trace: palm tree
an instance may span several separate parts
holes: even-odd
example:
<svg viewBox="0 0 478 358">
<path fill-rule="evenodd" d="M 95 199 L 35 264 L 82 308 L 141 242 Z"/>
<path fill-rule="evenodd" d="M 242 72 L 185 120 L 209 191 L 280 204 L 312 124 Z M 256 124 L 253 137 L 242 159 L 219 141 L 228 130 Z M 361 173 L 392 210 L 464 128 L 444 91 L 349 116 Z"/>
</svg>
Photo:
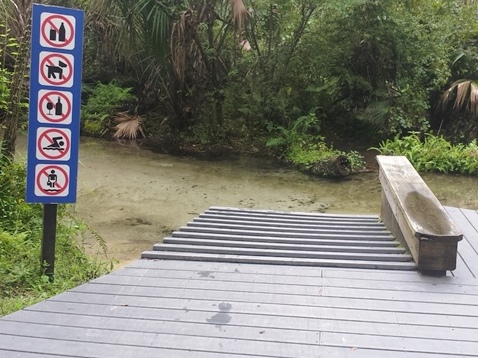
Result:
<svg viewBox="0 0 478 358">
<path fill-rule="evenodd" d="M 458 111 L 464 110 L 470 114 L 474 117 L 478 117 L 478 82 L 475 80 L 461 79 L 452 83 L 452 84 L 443 94 L 441 98 L 441 104 L 446 105 L 451 102 L 453 102 L 453 108 Z"/>
<path fill-rule="evenodd" d="M 202 85 L 199 81 L 206 81 L 210 88 L 217 88 L 219 78 L 224 72 L 224 61 L 221 61 L 221 51 L 228 33 L 238 34 L 244 26 L 247 10 L 242 0 L 186 0 L 182 1 L 168 0 L 103 0 L 95 4 L 86 23 L 87 28 L 95 29 L 101 32 L 100 37 L 105 46 L 115 46 L 106 51 L 114 55 L 111 59 L 119 64 L 126 63 L 130 73 L 134 72 L 137 80 L 145 88 L 142 100 L 158 105 L 160 103 L 166 107 L 171 119 L 182 122 L 183 118 L 191 118 L 195 105 L 189 102 L 196 100 L 186 97 L 191 86 L 198 87 Z M 216 25 L 222 29 L 217 30 Z M 163 101 L 158 100 L 159 95 Z"/>
</svg>

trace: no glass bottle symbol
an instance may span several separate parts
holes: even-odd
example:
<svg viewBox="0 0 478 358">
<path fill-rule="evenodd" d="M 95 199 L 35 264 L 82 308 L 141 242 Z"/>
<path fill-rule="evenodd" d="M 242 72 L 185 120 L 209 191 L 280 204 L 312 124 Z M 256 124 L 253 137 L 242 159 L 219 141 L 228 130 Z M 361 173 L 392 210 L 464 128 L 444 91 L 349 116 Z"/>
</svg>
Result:
<svg viewBox="0 0 478 358">
<path fill-rule="evenodd" d="M 61 22 L 61 24 L 59 28 L 57 29 L 52 26 L 50 28 L 49 35 L 49 39 L 50 41 L 54 41 L 65 42 L 66 40 L 66 31 L 64 22 Z"/>
<path fill-rule="evenodd" d="M 75 31 L 76 21 L 73 16 L 63 15 L 44 12 L 41 16 L 41 30 L 40 45 L 44 47 L 65 49 L 70 50 L 74 49 L 75 45 Z"/>
</svg>

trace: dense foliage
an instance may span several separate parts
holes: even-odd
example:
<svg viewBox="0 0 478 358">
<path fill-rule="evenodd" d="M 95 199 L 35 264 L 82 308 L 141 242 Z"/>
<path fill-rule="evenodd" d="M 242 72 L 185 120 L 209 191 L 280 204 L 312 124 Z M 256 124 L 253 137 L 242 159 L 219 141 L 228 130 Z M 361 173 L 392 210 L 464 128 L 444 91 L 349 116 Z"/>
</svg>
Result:
<svg viewBox="0 0 478 358">
<path fill-rule="evenodd" d="M 207 145 L 268 144 L 276 150 L 283 148 L 282 156 L 288 156 L 297 145 L 294 139 L 306 116 L 313 114 L 316 123 L 300 133 L 314 142 L 300 147 L 300 158 L 307 146 L 312 152 L 333 150 L 324 144 L 324 138 L 351 138 L 372 141 L 413 131 L 439 130 L 467 142 L 472 140 L 477 132 L 477 122 L 471 109 L 478 100 L 475 89 L 458 91 L 451 86 L 459 79 L 477 79 L 477 51 L 478 26 L 474 20 L 478 8 L 476 2 L 421 0 L 342 0 L 331 2 L 312 0 L 207 0 L 199 1 L 177 0 L 149 1 L 110 0 L 96 4 L 84 2 L 88 17 L 86 59 L 100 66 L 88 66 L 85 75 L 87 82 L 115 78 L 126 86 L 133 87 L 140 103 L 135 109 L 145 115 L 145 124 L 152 137 L 172 136 L 176 139 L 193 141 Z M 296 161 L 293 153 L 289 160 Z"/>
<path fill-rule="evenodd" d="M 71 288 L 108 272 L 111 268 L 111 264 L 98 257 L 88 256 L 85 251 L 85 247 L 80 240 L 82 234 L 87 228 L 83 222 L 68 213 L 67 208 L 63 205 L 59 207 L 56 246 L 55 280 L 51 281 L 42 271 L 40 261 L 42 226 L 42 206 L 38 204 L 28 204 L 24 202 L 26 175 L 24 164 L 13 162 L 3 156 L 0 160 L 0 278 L 0 316 L 19 309 Z"/>
<path fill-rule="evenodd" d="M 152 141 L 191 142 L 208 146 L 236 146 L 253 145 L 260 148 L 267 143 L 292 139 L 303 118 L 313 113 L 317 124 L 307 128 L 308 133 L 316 142 L 306 144 L 314 151 L 333 150 L 323 142 L 350 138 L 373 142 L 414 131 L 426 132 L 439 130 L 444 135 L 468 143 L 478 135 L 477 115 L 478 44 L 477 2 L 448 0 L 338 0 L 333 2 L 316 0 L 119 0 L 68 0 L 54 3 L 85 9 L 84 82 L 92 87 L 112 84 L 130 90 L 137 100 L 126 99 L 117 106 L 123 111 L 122 122 L 135 121 L 133 126 L 122 125 L 131 132 L 142 130 L 144 125 Z M 97 114 L 100 118 L 83 117 L 85 132 L 101 134 L 114 125 L 110 118 L 116 114 L 106 111 Z M 25 11 L 9 11 L 0 24 L 13 29 L 5 34 L 21 44 L 19 25 L 29 13 Z M 0 74 L 0 88 L 5 86 L 5 74 L 13 73 L 18 59 L 10 55 Z M 274 146 L 286 150 L 279 155 L 287 157 L 295 144 L 291 142 L 284 146 Z M 5 113 L 5 96 L 10 96 L 6 90 L 0 98 L 0 114 Z M 8 10 L 10 2 L 1 0 L 2 7 Z M 92 109 L 85 95 L 85 107 Z"/>
<path fill-rule="evenodd" d="M 478 175 L 478 144 L 476 139 L 467 144 L 458 144 L 454 145 L 441 136 L 436 136 L 427 132 L 422 138 L 418 133 L 413 133 L 401 138 L 397 136 L 392 140 L 387 140 L 381 143 L 377 150 L 384 155 L 403 155 L 407 157 L 415 168 L 420 171 L 436 171 L 444 173 L 457 173 L 469 175 Z"/>
</svg>

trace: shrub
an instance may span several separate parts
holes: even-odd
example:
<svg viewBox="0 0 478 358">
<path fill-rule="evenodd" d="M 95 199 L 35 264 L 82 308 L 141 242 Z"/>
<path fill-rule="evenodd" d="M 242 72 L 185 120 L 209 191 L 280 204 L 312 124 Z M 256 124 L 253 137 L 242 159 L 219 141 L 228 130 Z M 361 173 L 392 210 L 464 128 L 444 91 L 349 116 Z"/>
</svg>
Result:
<svg viewBox="0 0 478 358">
<path fill-rule="evenodd" d="M 350 164 L 350 172 L 357 172 L 364 169 L 365 165 L 364 158 L 359 153 L 354 151 L 347 153 L 337 150 L 332 147 L 326 145 L 324 141 L 325 138 L 317 134 L 320 128 L 319 122 L 312 110 L 308 115 L 300 117 L 295 121 L 291 129 L 286 129 L 282 127 L 276 127 L 275 131 L 278 135 L 270 139 L 266 145 L 270 148 L 276 150 L 277 154 L 300 169 L 309 172 L 314 167 L 317 162 L 322 162 L 340 156 L 345 156 Z M 330 176 L 329 172 L 318 173 L 314 171 L 314 174 L 325 176 Z"/>
<path fill-rule="evenodd" d="M 83 131 L 89 134 L 100 135 L 109 127 L 109 119 L 124 107 L 128 102 L 135 101 L 136 97 L 130 93 L 132 88 L 122 88 L 113 81 L 107 84 L 97 83 L 94 87 L 88 86 L 84 86 L 83 91 L 87 99 L 81 110 L 81 121 Z"/>
<path fill-rule="evenodd" d="M 383 141 L 377 149 L 382 155 L 402 155 L 408 158 L 417 171 L 435 171 L 445 173 L 457 173 L 471 175 L 478 175 L 478 145 L 476 139 L 467 144 L 458 144 L 454 145 L 441 136 L 437 136 L 427 132 L 422 139 L 419 133 L 414 132 L 404 137 L 395 136 L 395 139 Z"/>
</svg>

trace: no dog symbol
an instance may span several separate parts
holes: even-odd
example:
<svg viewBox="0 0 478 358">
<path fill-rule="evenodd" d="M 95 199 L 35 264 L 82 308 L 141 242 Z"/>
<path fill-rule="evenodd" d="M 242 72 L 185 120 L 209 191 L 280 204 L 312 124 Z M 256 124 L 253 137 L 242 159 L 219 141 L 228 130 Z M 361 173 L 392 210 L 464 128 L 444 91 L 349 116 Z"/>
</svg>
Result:
<svg viewBox="0 0 478 358">
<path fill-rule="evenodd" d="M 73 75 L 74 57 L 69 54 L 62 54 L 46 52 L 41 52 L 40 55 L 39 78 L 39 83 L 42 85 L 68 87 L 72 87 L 73 83 Z"/>
</svg>

